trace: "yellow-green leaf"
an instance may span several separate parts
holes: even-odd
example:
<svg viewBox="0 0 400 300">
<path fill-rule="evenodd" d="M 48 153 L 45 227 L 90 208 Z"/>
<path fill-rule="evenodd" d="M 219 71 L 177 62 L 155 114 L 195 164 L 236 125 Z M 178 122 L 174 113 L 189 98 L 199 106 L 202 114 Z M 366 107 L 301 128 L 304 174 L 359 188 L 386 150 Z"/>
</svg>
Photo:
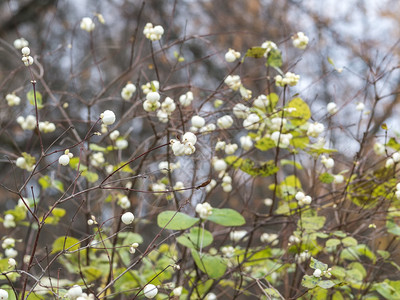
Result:
<svg viewBox="0 0 400 300">
<path fill-rule="evenodd" d="M 267 100 L 268 98 L 270 105 L 268 106 L 272 108 L 270 109 L 274 109 L 279 100 L 279 96 L 275 93 L 269 93 L 271 94 L 267 95 Z"/>
<path fill-rule="evenodd" d="M 279 171 L 279 169 L 275 164 L 273 160 L 262 162 L 258 165 L 254 164 L 256 163 L 250 159 L 242 159 L 235 156 L 229 156 L 225 158 L 225 160 L 228 164 L 233 166 L 234 168 L 238 168 L 244 172 L 250 175 L 255 176 L 261 176 L 266 177 L 274 174 Z"/>
<path fill-rule="evenodd" d="M 305 123 L 309 120 L 311 116 L 311 112 L 307 103 L 302 100 L 302 99 L 297 97 L 297 98 L 292 99 L 288 104 L 288 108 L 292 108 L 291 112 L 289 113 L 288 113 L 287 117 L 290 118 L 292 124 L 298 126 L 299 126 Z"/>
<path fill-rule="evenodd" d="M 327 173 L 323 173 L 319 176 L 319 180 L 323 183 L 325 183 L 329 184 L 333 182 L 334 180 L 334 176 L 331 174 Z"/>
<path fill-rule="evenodd" d="M 400 150 L 400 145 L 396 140 L 395 138 L 390 138 L 387 144 L 385 145 L 389 147 L 390 147 L 395 150 L 398 151 Z"/>
<path fill-rule="evenodd" d="M 124 161 L 120 163 L 119 164 L 114 166 L 113 171 L 115 171 L 121 167 L 121 166 L 126 165 L 119 170 L 120 171 L 122 171 L 128 173 L 135 173 L 135 171 L 128 165 L 130 164 L 125 164 L 128 162 Z"/>
<path fill-rule="evenodd" d="M 89 149 L 93 151 L 102 152 L 107 152 L 107 149 L 104 147 L 102 147 L 96 144 L 92 143 L 89 145 Z"/>
<path fill-rule="evenodd" d="M 66 210 L 62 208 L 55 208 L 52 210 L 52 214 L 56 217 L 60 218 L 64 216 L 66 214 Z"/>
<path fill-rule="evenodd" d="M 307 230 L 310 230 L 315 231 L 320 229 L 324 226 L 326 218 L 323 216 L 313 216 L 309 217 L 303 217 L 298 223 L 299 228 L 303 228 Z"/>
<path fill-rule="evenodd" d="M 26 162 L 28 166 L 33 166 L 36 162 L 36 158 L 25 152 L 22 152 L 22 155 Z"/>
<path fill-rule="evenodd" d="M 316 287 L 317 285 L 321 280 L 320 278 L 317 278 L 313 276 L 308 275 L 304 275 L 301 282 L 302 286 L 306 287 L 307 288 L 312 289 Z"/>
<path fill-rule="evenodd" d="M 44 190 L 45 190 L 51 186 L 51 180 L 49 176 L 47 175 L 43 176 L 38 180 L 38 182 L 43 189 Z"/>
<path fill-rule="evenodd" d="M 354 246 L 356 246 L 358 243 L 356 239 L 352 237 L 347 237 L 343 239 L 342 242 L 345 247 Z"/>
<path fill-rule="evenodd" d="M 97 173 L 85 170 L 82 172 L 82 176 L 86 177 L 88 181 L 92 183 L 96 182 L 99 178 L 98 174 Z"/>
<path fill-rule="evenodd" d="M 36 99 L 37 107 L 38 109 L 42 109 L 44 107 L 43 104 L 42 96 L 40 92 L 36 91 Z M 30 90 L 27 94 L 27 98 L 30 104 L 34 106 L 35 106 L 35 95 L 33 90 Z"/>
<path fill-rule="evenodd" d="M 332 238 L 326 241 L 326 247 L 335 247 L 339 245 L 341 244 L 339 243 L 341 243 L 339 239 L 333 238 Z"/>
<path fill-rule="evenodd" d="M 78 166 L 79 165 L 79 170 L 82 171 L 86 170 L 88 168 L 85 165 L 81 164 L 79 164 L 79 162 L 80 161 L 79 157 L 73 157 L 72 159 L 71 157 L 69 164 L 72 169 L 77 170 Z"/>
<path fill-rule="evenodd" d="M 53 180 L 52 182 L 52 186 L 58 190 L 62 193 L 64 192 L 64 187 L 62 182 L 58 180 Z"/>
<path fill-rule="evenodd" d="M 328 289 L 334 286 L 335 285 L 337 284 L 331 280 L 323 280 L 321 281 L 317 284 L 317 285 L 322 288 L 324 289 Z"/>
<path fill-rule="evenodd" d="M 101 277 L 103 274 L 102 270 L 101 270 L 94 266 L 86 266 L 82 267 L 82 272 L 87 282 L 91 282 Z"/>
<path fill-rule="evenodd" d="M 253 47 L 249 49 L 248 49 L 245 56 L 248 57 L 256 58 L 260 58 L 264 57 L 264 55 L 267 49 L 260 47 Z"/>
<path fill-rule="evenodd" d="M 52 252 L 53 254 L 63 250 L 70 251 L 74 251 L 79 249 L 80 245 L 80 243 L 78 239 L 68 236 L 61 236 L 54 241 L 52 247 Z"/>
<path fill-rule="evenodd" d="M 313 269 L 320 269 L 322 271 L 326 271 L 328 269 L 328 265 L 319 261 L 316 259 L 312 257 L 310 261 L 310 265 L 309 266 Z"/>
<path fill-rule="evenodd" d="M 278 68 L 282 66 L 282 57 L 281 52 L 277 49 L 271 49 L 269 53 L 268 54 L 266 66 L 270 66 L 276 68 Z"/>
<path fill-rule="evenodd" d="M 262 151 L 266 151 L 273 148 L 276 148 L 276 144 L 275 143 L 271 138 L 267 137 L 264 137 L 260 139 L 255 143 L 255 147 L 260 150 Z"/>
<path fill-rule="evenodd" d="M 327 59 L 328 63 L 332 65 L 334 68 L 335 66 L 335 65 L 332 59 L 333 58 L 327 57 Z"/>
<path fill-rule="evenodd" d="M 297 162 L 290 160 L 285 159 L 281 159 L 280 162 L 281 166 L 287 165 L 291 165 L 298 169 L 298 170 L 302 170 L 303 168 L 301 164 Z"/>
<path fill-rule="evenodd" d="M 137 233 L 129 232 L 122 232 L 124 233 L 120 233 L 119 236 L 120 237 L 124 239 L 123 241 L 123 245 L 130 245 L 135 242 L 140 244 L 143 243 L 143 239 L 141 235 Z"/>
</svg>

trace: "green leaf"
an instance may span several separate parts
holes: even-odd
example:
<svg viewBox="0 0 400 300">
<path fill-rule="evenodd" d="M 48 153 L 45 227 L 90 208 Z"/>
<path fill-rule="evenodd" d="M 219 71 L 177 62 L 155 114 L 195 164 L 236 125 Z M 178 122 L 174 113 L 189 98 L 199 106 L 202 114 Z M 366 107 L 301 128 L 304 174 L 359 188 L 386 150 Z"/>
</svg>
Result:
<svg viewBox="0 0 400 300">
<path fill-rule="evenodd" d="M 345 300 L 345 297 L 344 299 L 340 291 L 336 291 L 332 296 L 332 300 Z"/>
<path fill-rule="evenodd" d="M 197 266 L 202 272 L 206 273 L 209 277 L 213 279 L 217 279 L 223 276 L 224 275 L 227 268 L 227 265 L 223 258 L 219 256 L 218 255 L 214 256 L 204 253 L 199 253 L 195 250 L 192 249 L 191 252 L 194 260 Z"/>
<path fill-rule="evenodd" d="M 282 57 L 281 52 L 277 49 L 271 49 L 269 53 L 268 54 L 266 66 L 270 66 L 276 68 L 278 68 L 282 66 Z"/>
<path fill-rule="evenodd" d="M 358 244 L 360 245 L 354 246 L 354 247 L 359 255 L 362 255 L 368 258 L 375 264 L 376 260 L 376 255 L 371 251 L 367 245 L 363 244 Z"/>
<path fill-rule="evenodd" d="M 135 242 L 141 244 L 143 243 L 143 239 L 141 235 L 137 233 L 129 232 L 124 232 L 119 234 L 119 237 L 123 238 L 123 240 L 122 244 L 125 245 L 130 245 Z"/>
<path fill-rule="evenodd" d="M 369 248 L 369 247 L 364 244 L 359 244 L 359 245 L 346 248 L 342 251 L 340 256 L 342 259 L 353 260 L 351 261 L 358 260 L 359 260 L 359 256 L 362 255 L 368 258 L 374 263 L 376 262 L 376 256 Z"/>
<path fill-rule="evenodd" d="M 25 206 L 25 205 L 23 206 L 15 206 L 15 208 L 11 210 L 7 210 L 4 214 L 4 215 L 9 214 L 13 215 L 14 217 L 15 222 L 18 222 L 23 220 L 26 218 L 27 210 Z M 29 199 L 25 198 L 25 201 L 29 203 L 26 203 L 31 207 L 30 201 L 26 201 Z M 35 200 L 38 202 L 38 199 Z"/>
<path fill-rule="evenodd" d="M 36 158 L 25 152 L 22 152 L 22 156 L 25 160 L 27 165 L 29 166 L 33 166 L 36 162 Z"/>
<path fill-rule="evenodd" d="M 118 169 L 123 172 L 130 173 L 135 173 L 135 171 L 131 168 L 129 164 L 125 164 L 128 162 L 124 161 L 114 166 L 113 171 L 116 171 Z M 120 169 L 118 168 L 123 167 Z"/>
<path fill-rule="evenodd" d="M 79 169 L 80 171 L 84 171 L 88 168 L 86 166 L 81 163 L 80 165 L 79 163 L 79 159 L 80 161 L 79 157 L 73 157 L 72 159 L 71 157 L 69 164 L 72 169 L 77 170 L 79 165 Z"/>
<path fill-rule="evenodd" d="M 382 296 L 386 299 L 400 299 L 400 291 L 389 284 L 390 281 L 389 280 L 385 280 L 385 281 L 378 283 L 376 283 L 373 285 L 376 291 Z"/>
<path fill-rule="evenodd" d="M 345 278 L 346 274 L 346 270 L 342 267 L 336 266 L 332 266 L 330 273 L 337 278 L 341 279 Z"/>
<path fill-rule="evenodd" d="M 351 247 L 343 249 L 341 253 L 340 254 L 340 258 L 352 261 L 360 259 L 359 258 L 359 256 L 355 250 Z"/>
<path fill-rule="evenodd" d="M 52 254 L 56 253 L 60 251 L 66 250 L 67 251 L 74 251 L 79 249 L 80 245 L 80 243 L 78 239 L 72 237 L 66 236 L 61 236 L 54 241 L 52 247 Z"/>
<path fill-rule="evenodd" d="M 82 268 L 82 272 L 87 282 L 91 282 L 99 278 L 103 275 L 103 271 L 98 268 L 94 266 L 83 266 Z"/>
<path fill-rule="evenodd" d="M 47 174 L 46 176 L 42 176 L 38 181 L 38 182 L 44 190 L 45 190 L 50 187 L 52 187 L 58 190 L 63 193 L 64 191 L 64 187 L 62 182 L 58 180 L 52 180 Z"/>
<path fill-rule="evenodd" d="M 364 278 L 363 274 L 360 270 L 356 269 L 350 269 L 346 271 L 346 280 L 349 281 L 360 283 L 363 279 Z"/>
<path fill-rule="evenodd" d="M 339 239 L 333 238 L 330 239 L 326 241 L 326 245 L 324 246 L 329 247 L 335 247 L 341 243 Z"/>
<path fill-rule="evenodd" d="M 60 218 L 64 216 L 66 214 L 66 210 L 62 208 L 55 208 L 52 210 L 52 214 L 56 217 Z"/>
<path fill-rule="evenodd" d="M 310 144 L 306 145 L 309 147 L 309 152 L 315 154 L 319 155 L 324 154 L 329 154 L 337 152 L 337 150 L 335 149 L 329 149 L 317 147 L 316 148 L 314 144 Z"/>
<path fill-rule="evenodd" d="M 282 181 L 280 185 L 282 185 L 294 187 L 301 189 L 302 189 L 302 186 L 300 181 L 299 178 L 294 175 L 289 175 Z"/>
<path fill-rule="evenodd" d="M 350 270 L 358 270 L 360 272 L 361 276 L 359 280 L 360 281 L 365 280 L 363 279 L 367 276 L 367 272 L 362 264 L 358 262 L 354 262 L 350 264 L 346 267 Z"/>
<path fill-rule="evenodd" d="M 157 223 L 159 227 L 168 229 L 173 230 L 184 230 L 190 228 L 200 220 L 199 218 L 192 217 L 186 214 L 180 212 L 170 211 L 164 211 L 159 214 L 157 218 Z"/>
<path fill-rule="evenodd" d="M 261 163 L 257 166 L 252 160 L 248 159 L 243 159 L 239 158 L 236 156 L 229 156 L 225 158 L 226 163 L 230 165 L 232 165 L 234 168 L 238 168 L 244 172 L 252 176 L 261 176 L 266 177 L 274 174 L 279 171 L 279 168 L 276 166 L 274 161 L 272 160 L 265 162 Z"/>
<path fill-rule="evenodd" d="M 276 289 L 272 288 L 267 288 L 263 290 L 265 291 L 264 292 L 268 294 L 269 296 L 273 296 L 272 300 L 273 299 L 277 298 L 277 299 L 281 298 L 281 295 Z"/>
<path fill-rule="evenodd" d="M 321 175 L 320 173 L 319 180 L 323 183 L 329 184 L 332 183 L 334 180 L 334 176 L 332 174 L 326 173 L 322 173 Z"/>
<path fill-rule="evenodd" d="M 232 209 L 226 208 L 223 209 L 213 208 L 212 213 L 208 218 L 209 221 L 225 226 L 229 227 L 234 226 L 240 226 L 244 225 L 246 221 L 242 215 L 236 211 Z"/>
<path fill-rule="evenodd" d="M 11 300 L 16 300 L 15 294 L 11 286 L 9 285 L 4 285 L 0 286 L 0 288 L 4 290 L 8 293 L 8 298 L 6 299 Z M 8 262 L 8 259 L 7 260 Z"/>
<path fill-rule="evenodd" d="M 65 189 L 64 191 L 64 186 L 62 182 L 58 180 L 53 180 L 52 182 L 52 186 L 62 193 L 64 193 Z"/>
<path fill-rule="evenodd" d="M 42 295 L 34 292 L 32 293 L 30 293 L 28 297 L 25 299 L 30 300 L 43 300 L 47 299 Z"/>
<path fill-rule="evenodd" d="M 245 55 L 245 57 L 260 58 L 264 57 L 264 55 L 267 49 L 259 47 L 253 47 L 249 49 L 248 49 Z"/>
<path fill-rule="evenodd" d="M 208 231 L 201 228 L 195 227 L 196 228 L 191 228 L 189 233 L 186 233 L 182 235 L 177 238 L 177 241 L 184 246 L 196 250 L 205 248 L 213 242 L 213 238 L 212 234 Z"/>
<path fill-rule="evenodd" d="M 8 260 L 8 258 L 2 258 L 4 259 L 0 259 L 0 272 L 4 272 L 8 271 L 9 267 Z"/>
<path fill-rule="evenodd" d="M 298 226 L 303 228 L 306 230 L 310 230 L 315 231 L 320 229 L 324 226 L 326 218 L 323 216 L 312 216 L 310 217 L 303 217 L 302 219 L 298 221 Z"/>
<path fill-rule="evenodd" d="M 243 251 L 241 255 L 237 258 L 238 263 L 241 263 L 246 259 L 245 266 L 259 266 L 261 262 L 267 262 L 269 258 L 273 255 L 271 249 L 268 247 L 260 251 L 255 252 L 249 251 L 251 252 L 246 252 L 245 250 L 241 250 Z M 246 257 L 245 256 L 246 253 Z"/>
<path fill-rule="evenodd" d="M 316 237 L 324 239 L 328 238 L 329 236 L 328 234 L 321 232 L 317 232 L 313 233 Z"/>
<path fill-rule="evenodd" d="M 43 176 L 38 180 L 38 182 L 42 188 L 44 190 L 45 190 L 51 186 L 51 180 L 49 176 L 47 175 Z"/>
<path fill-rule="evenodd" d="M 347 234 L 342 231 L 334 231 L 332 234 L 338 237 L 343 238 L 347 236 Z"/>
<path fill-rule="evenodd" d="M 290 140 L 290 144 L 295 148 L 302 149 L 304 149 L 309 146 L 309 141 L 310 143 L 309 137 L 303 134 L 301 135 L 297 132 L 296 131 L 292 131 L 292 136 L 294 137 Z"/>
<path fill-rule="evenodd" d="M 275 143 L 271 138 L 267 137 L 264 137 L 260 139 L 255 143 L 255 147 L 260 150 L 262 151 L 266 151 L 273 148 L 276 148 L 276 144 Z"/>
<path fill-rule="evenodd" d="M 304 275 L 301 282 L 302 286 L 306 287 L 307 288 L 312 289 L 316 287 L 317 285 L 321 280 L 320 278 L 317 278 L 313 276 L 308 275 Z"/>
<path fill-rule="evenodd" d="M 206 295 L 206 294 L 210 289 L 214 281 L 215 280 L 210 279 L 208 280 L 204 281 L 206 282 L 200 280 L 196 282 L 193 282 L 195 290 L 196 290 L 196 294 L 200 295 L 201 297 Z M 187 297 L 182 298 L 179 299 L 182 300 L 187 299 Z"/>
<path fill-rule="evenodd" d="M 157 89 L 153 81 L 150 82 L 150 83 L 152 91 L 153 92 L 157 92 Z"/>
<path fill-rule="evenodd" d="M 269 107 L 271 107 L 271 112 L 274 109 L 279 100 L 279 96 L 275 93 L 269 93 L 271 94 L 267 95 L 267 99 L 268 99 L 270 103 Z"/>
<path fill-rule="evenodd" d="M 398 143 L 397 142 L 395 138 L 390 138 L 387 144 L 385 145 L 389 147 L 390 147 L 395 150 L 398 151 L 400 150 L 400 144 Z"/>
<path fill-rule="evenodd" d="M 82 172 L 82 176 L 86 177 L 87 180 L 92 183 L 96 182 L 99 178 L 98 174 L 97 173 L 85 170 Z"/>
<path fill-rule="evenodd" d="M 335 65 L 333 61 L 330 57 L 327 57 L 327 59 L 328 63 L 332 65 L 334 68 L 335 66 Z"/>
<path fill-rule="evenodd" d="M 42 96 L 40 92 L 36 91 L 36 99 L 37 107 L 38 109 L 42 109 L 44 107 L 43 104 Z M 31 90 L 27 93 L 27 98 L 29 102 L 31 105 L 35 106 L 35 97 L 34 92 L 35 91 Z"/>
<path fill-rule="evenodd" d="M 279 205 L 275 212 L 277 214 L 285 215 L 290 213 L 290 208 L 288 204 L 286 203 L 284 203 Z"/>
<path fill-rule="evenodd" d="M 377 252 L 380 256 L 386 260 L 386 259 L 390 258 L 390 252 L 383 250 L 377 250 Z"/>
<path fill-rule="evenodd" d="M 289 165 L 293 166 L 299 170 L 302 170 L 303 168 L 301 164 L 297 162 L 290 160 L 285 159 L 281 159 L 280 162 L 281 166 L 288 165 Z"/>
<path fill-rule="evenodd" d="M 345 247 L 354 246 L 356 246 L 358 243 L 356 239 L 352 237 L 347 237 L 343 239 L 342 242 Z"/>
<path fill-rule="evenodd" d="M 105 203 L 108 203 L 112 201 L 113 199 L 112 195 L 110 193 L 104 200 Z"/>
<path fill-rule="evenodd" d="M 292 200 L 297 192 L 297 191 L 302 189 L 301 183 L 299 179 L 294 175 L 289 175 L 280 183 L 278 188 L 277 191 L 277 196 L 284 199 L 288 201 Z"/>
<path fill-rule="evenodd" d="M 330 280 L 323 280 L 319 282 L 318 285 L 320 287 L 326 289 L 328 289 L 334 286 L 335 284 L 336 286 L 336 283 Z"/>
<path fill-rule="evenodd" d="M 328 269 L 328 265 L 319 261 L 316 259 L 312 257 L 311 256 L 310 264 L 309 266 L 313 269 L 320 269 L 322 271 L 326 271 Z"/>
<path fill-rule="evenodd" d="M 89 149 L 93 151 L 102 152 L 108 152 L 106 148 L 105 148 L 93 143 L 92 143 L 90 144 L 89 145 Z"/>
<path fill-rule="evenodd" d="M 302 99 L 297 97 L 293 99 L 289 102 L 287 106 L 290 108 L 294 108 L 292 109 L 294 110 L 289 113 L 288 113 L 287 117 L 291 119 L 291 123 L 296 126 L 299 126 L 306 123 L 310 118 L 311 116 L 311 112 L 307 103 L 302 100 Z"/>
<path fill-rule="evenodd" d="M 243 162 L 243 159 L 240 158 L 236 156 L 232 155 L 230 156 L 225 157 L 225 162 L 229 165 L 231 165 L 235 168 L 239 168 Z"/>
<path fill-rule="evenodd" d="M 387 231 L 395 235 L 400 235 L 400 228 L 393 219 L 388 219 L 386 223 Z"/>
<path fill-rule="evenodd" d="M 328 292 L 329 291 L 325 289 L 318 286 L 317 286 L 313 289 L 308 291 L 307 294 L 307 299 L 318 300 L 324 300 L 329 299 Z"/>
</svg>

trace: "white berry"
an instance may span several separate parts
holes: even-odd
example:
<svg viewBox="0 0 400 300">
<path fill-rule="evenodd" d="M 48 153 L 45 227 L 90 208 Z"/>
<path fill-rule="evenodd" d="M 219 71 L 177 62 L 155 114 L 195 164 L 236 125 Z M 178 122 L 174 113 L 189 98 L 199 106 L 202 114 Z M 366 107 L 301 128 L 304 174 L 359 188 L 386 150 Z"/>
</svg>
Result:
<svg viewBox="0 0 400 300">
<path fill-rule="evenodd" d="M 157 295 L 158 291 L 157 287 L 156 286 L 152 284 L 149 284 L 145 286 L 143 290 L 144 296 L 147 298 L 153 298 Z"/>
<path fill-rule="evenodd" d="M 132 223 L 134 219 L 134 217 L 133 213 L 129 212 L 127 212 L 122 215 L 121 220 L 124 224 L 128 225 Z"/>
</svg>

